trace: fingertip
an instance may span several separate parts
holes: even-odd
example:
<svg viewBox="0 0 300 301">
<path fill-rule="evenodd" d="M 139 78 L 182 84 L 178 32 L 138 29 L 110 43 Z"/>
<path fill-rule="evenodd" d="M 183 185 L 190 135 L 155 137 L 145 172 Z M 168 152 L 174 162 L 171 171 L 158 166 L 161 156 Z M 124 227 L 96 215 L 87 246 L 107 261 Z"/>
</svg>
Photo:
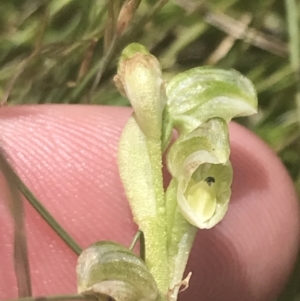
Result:
<svg viewBox="0 0 300 301">
<path fill-rule="evenodd" d="M 83 247 L 99 240 L 115 240 L 129 246 L 137 228 L 133 223 L 131 214 L 118 174 L 116 159 L 118 140 L 123 127 L 132 112 L 128 109 L 122 108 L 79 106 L 46 106 L 37 106 L 8 107 L 0 110 L 0 122 L 1 138 L 11 161 L 21 177 L 29 188 L 73 238 Z M 76 256 L 27 202 L 25 201 L 27 234 L 29 249 L 29 255 L 34 295 L 71 293 L 76 291 L 76 278 L 75 274 Z M 13 251 L 13 227 L 7 210 L 1 210 L 1 229 L 5 229 L 1 237 L 4 247 L 1 252 L 0 261 L 0 266 L 8 272 L 5 281 L 0 282 L 0 295 L 3 300 L 17 296 L 17 290 L 12 257 Z M 1 205 L 4 197 L 1 193 Z"/>
<path fill-rule="evenodd" d="M 0 110 L 0 128 L 4 145 L 19 173 L 37 196 L 75 239 L 84 247 L 95 241 L 103 239 L 114 239 L 128 246 L 136 230 L 118 173 L 116 156 L 119 138 L 123 128 L 132 111 L 124 108 L 58 105 L 60 106 L 30 106 L 5 108 Z M 227 216 L 218 226 L 210 230 L 199 231 L 187 270 L 193 271 L 191 286 L 181 297 L 190 300 L 239 300 L 264 301 L 276 297 L 283 286 L 293 266 L 298 249 L 299 225 L 299 209 L 297 199 L 292 182 L 281 162 L 271 150 L 256 136 L 237 124 L 231 123 L 230 128 L 234 177 L 232 199 Z M 34 290 L 35 295 L 68 293 L 76 291 L 75 269 L 76 257 L 35 212 L 28 204 L 26 210 Z M 0 281 L 1 298 L 12 298 L 11 292 L 17 287 L 5 285 Z M 11 232 L 8 228 L 4 234 L 5 254 L 12 253 Z M 8 266 L 4 260 L 0 259 L 3 266 Z"/>
</svg>

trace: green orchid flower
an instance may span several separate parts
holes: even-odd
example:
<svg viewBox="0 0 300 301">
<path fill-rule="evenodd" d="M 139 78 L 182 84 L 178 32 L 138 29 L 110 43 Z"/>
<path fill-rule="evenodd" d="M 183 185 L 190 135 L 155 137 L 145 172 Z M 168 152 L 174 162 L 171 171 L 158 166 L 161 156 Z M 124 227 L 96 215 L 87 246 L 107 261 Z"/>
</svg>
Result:
<svg viewBox="0 0 300 301">
<path fill-rule="evenodd" d="M 178 204 L 182 214 L 190 223 L 200 228 L 210 228 L 217 224 L 224 216 L 227 210 L 231 194 L 232 168 L 229 159 L 230 152 L 227 123 L 222 118 L 212 118 L 202 124 L 190 133 L 178 139 L 170 149 L 167 159 L 168 168 L 172 176 L 178 181 L 177 198 Z"/>
<path fill-rule="evenodd" d="M 222 220 L 227 210 L 231 194 L 232 168 L 229 159 L 230 150 L 227 124 L 233 117 L 253 115 L 257 110 L 257 99 L 255 90 L 252 83 L 245 77 L 235 70 L 224 70 L 207 67 L 197 67 L 179 74 L 172 78 L 166 86 L 167 100 L 167 109 L 173 126 L 179 133 L 179 138 L 172 147 L 168 156 L 168 169 L 178 183 L 177 196 L 177 202 L 182 214 L 191 224 L 203 229 L 212 227 Z"/>
<path fill-rule="evenodd" d="M 129 99 L 134 111 L 123 131 L 119 144 L 118 159 L 120 176 L 132 211 L 133 217 L 145 239 L 145 262 L 120 245 L 109 242 L 102 242 L 91 246 L 81 254 L 77 264 L 78 282 L 78 291 L 82 293 L 94 293 L 100 298 L 109 296 L 118 301 L 176 301 L 182 285 L 187 286 L 189 277 L 182 281 L 189 255 L 198 228 L 209 229 L 219 223 L 225 215 L 230 201 L 233 172 L 229 158 L 230 154 L 228 123 L 233 117 L 251 115 L 257 111 L 257 101 L 255 89 L 249 80 L 236 71 L 201 67 L 192 69 L 174 76 L 168 83 L 164 82 L 159 62 L 144 46 L 135 43 L 127 46 L 123 51 L 118 66 L 118 72 L 114 79 L 119 92 Z M 166 191 L 163 184 L 162 159 L 164 151 L 168 148 L 174 128 L 179 133 L 178 138 L 167 153 L 167 167 L 173 177 Z"/>
</svg>

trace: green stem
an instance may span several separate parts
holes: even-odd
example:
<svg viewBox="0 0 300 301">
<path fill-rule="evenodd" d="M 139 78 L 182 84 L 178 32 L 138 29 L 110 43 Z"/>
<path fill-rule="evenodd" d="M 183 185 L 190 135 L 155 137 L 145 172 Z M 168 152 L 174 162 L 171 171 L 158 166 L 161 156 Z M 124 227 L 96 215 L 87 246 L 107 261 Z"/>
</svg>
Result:
<svg viewBox="0 0 300 301">
<path fill-rule="evenodd" d="M 174 235 L 172 243 L 169 247 L 169 251 L 170 251 L 168 260 L 170 267 L 170 273 L 171 277 L 170 282 L 170 289 L 173 290 L 170 296 L 169 301 L 176 301 L 180 287 L 179 283 L 183 280 L 184 273 L 193 244 L 198 228 L 188 223 L 182 229 L 181 235 L 175 236 Z M 179 220 L 182 216 L 178 209 L 175 216 Z M 175 244 L 177 241 L 177 245 Z"/>
<path fill-rule="evenodd" d="M 146 262 L 157 282 L 160 290 L 162 293 L 166 293 L 168 289 L 169 275 L 167 248 L 166 215 L 163 184 L 162 165 L 162 158 L 161 141 L 147 139 L 147 145 L 149 157 L 151 165 L 152 178 L 155 179 L 153 183 L 157 209 L 155 218 L 149 220 L 149 228 L 152 233 L 145 233 L 146 247 Z"/>
<path fill-rule="evenodd" d="M 171 301 L 176 301 L 179 289 L 178 283 L 182 280 L 185 269 L 194 240 L 197 232 L 197 228 L 191 225 L 182 215 L 178 207 L 177 202 L 177 190 L 178 182 L 173 178 L 166 192 L 166 207 L 168 226 L 168 262 L 170 270 L 170 276 L 169 289 L 173 290 L 171 295 L 169 299 Z"/>
<path fill-rule="evenodd" d="M 300 125 L 300 40 L 299 19 L 300 21 L 299 4 L 294 0 L 285 0 L 286 11 L 287 17 L 287 21 L 289 36 L 289 48 L 290 64 L 293 71 L 295 80 L 295 84 L 297 91 L 295 97 L 296 105 L 298 116 L 298 122 Z"/>
</svg>

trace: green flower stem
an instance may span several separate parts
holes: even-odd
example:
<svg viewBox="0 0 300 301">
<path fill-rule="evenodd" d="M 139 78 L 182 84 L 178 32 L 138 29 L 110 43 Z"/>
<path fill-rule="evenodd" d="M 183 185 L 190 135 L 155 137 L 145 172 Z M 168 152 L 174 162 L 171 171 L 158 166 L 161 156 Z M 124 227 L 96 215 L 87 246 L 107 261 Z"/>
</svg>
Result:
<svg viewBox="0 0 300 301">
<path fill-rule="evenodd" d="M 172 291 L 168 301 L 176 301 L 180 286 L 178 285 L 183 278 L 184 273 L 187 263 L 193 244 L 198 228 L 188 223 L 183 224 L 182 216 L 179 210 L 177 208 L 174 218 L 180 222 L 176 222 L 174 226 L 179 230 L 176 234 L 174 232 L 172 235 L 172 243 L 169 247 L 169 257 L 168 259 L 169 265 L 174 269 L 171 271 L 170 288 Z"/>
<path fill-rule="evenodd" d="M 166 195 L 166 205 L 168 228 L 168 260 L 170 271 L 170 280 L 169 289 L 171 290 L 171 294 L 169 298 L 170 301 L 177 300 L 177 297 L 179 289 L 178 283 L 182 280 L 185 269 L 189 256 L 197 230 L 197 227 L 193 226 L 184 218 L 179 210 L 176 198 L 177 192 L 178 182 L 173 178 L 167 190 Z"/>
<path fill-rule="evenodd" d="M 148 227 L 151 233 L 145 234 L 146 246 L 146 262 L 157 282 L 159 288 L 162 293 L 166 292 L 168 285 L 168 274 L 169 272 L 167 258 L 167 244 L 166 221 L 165 202 L 163 186 L 162 163 L 162 158 L 161 141 L 158 141 L 147 139 L 147 145 L 149 157 L 151 165 L 152 178 L 155 179 L 154 183 L 154 190 L 157 209 L 156 214 L 151 223 L 153 226 Z M 149 242 L 149 234 L 152 239 Z M 160 263 L 157 263 L 159 259 Z M 148 241 L 148 247 L 147 244 L 147 239 Z"/>
</svg>

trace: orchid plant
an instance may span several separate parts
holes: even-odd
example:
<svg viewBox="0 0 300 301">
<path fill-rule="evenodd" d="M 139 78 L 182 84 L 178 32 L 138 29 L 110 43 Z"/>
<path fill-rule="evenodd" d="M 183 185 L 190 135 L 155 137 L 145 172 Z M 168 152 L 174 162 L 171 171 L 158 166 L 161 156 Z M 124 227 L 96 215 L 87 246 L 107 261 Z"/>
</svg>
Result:
<svg viewBox="0 0 300 301">
<path fill-rule="evenodd" d="M 127 124 L 120 139 L 118 159 L 120 175 L 131 207 L 134 219 L 145 238 L 145 258 L 141 258 L 125 247 L 113 242 L 98 242 L 83 251 L 79 257 L 77 266 L 78 292 L 86 294 L 94 294 L 101 300 L 176 301 L 181 290 L 187 288 L 191 272 L 184 280 L 184 272 L 197 229 L 210 229 L 221 221 L 226 213 L 230 199 L 233 173 L 230 161 L 230 149 L 228 129 L 228 123 L 233 117 L 252 115 L 257 111 L 257 99 L 255 89 L 249 80 L 235 70 L 224 70 L 206 67 L 198 67 L 179 74 L 166 83 L 163 78 L 159 62 L 144 46 L 134 43 L 124 48 L 119 63 L 115 83 L 120 93 L 129 99 L 134 111 Z M 163 190 L 162 157 L 165 152 L 168 169 L 172 177 L 169 186 Z M 177 131 L 175 143 L 171 143 L 173 131 Z"/>
</svg>

